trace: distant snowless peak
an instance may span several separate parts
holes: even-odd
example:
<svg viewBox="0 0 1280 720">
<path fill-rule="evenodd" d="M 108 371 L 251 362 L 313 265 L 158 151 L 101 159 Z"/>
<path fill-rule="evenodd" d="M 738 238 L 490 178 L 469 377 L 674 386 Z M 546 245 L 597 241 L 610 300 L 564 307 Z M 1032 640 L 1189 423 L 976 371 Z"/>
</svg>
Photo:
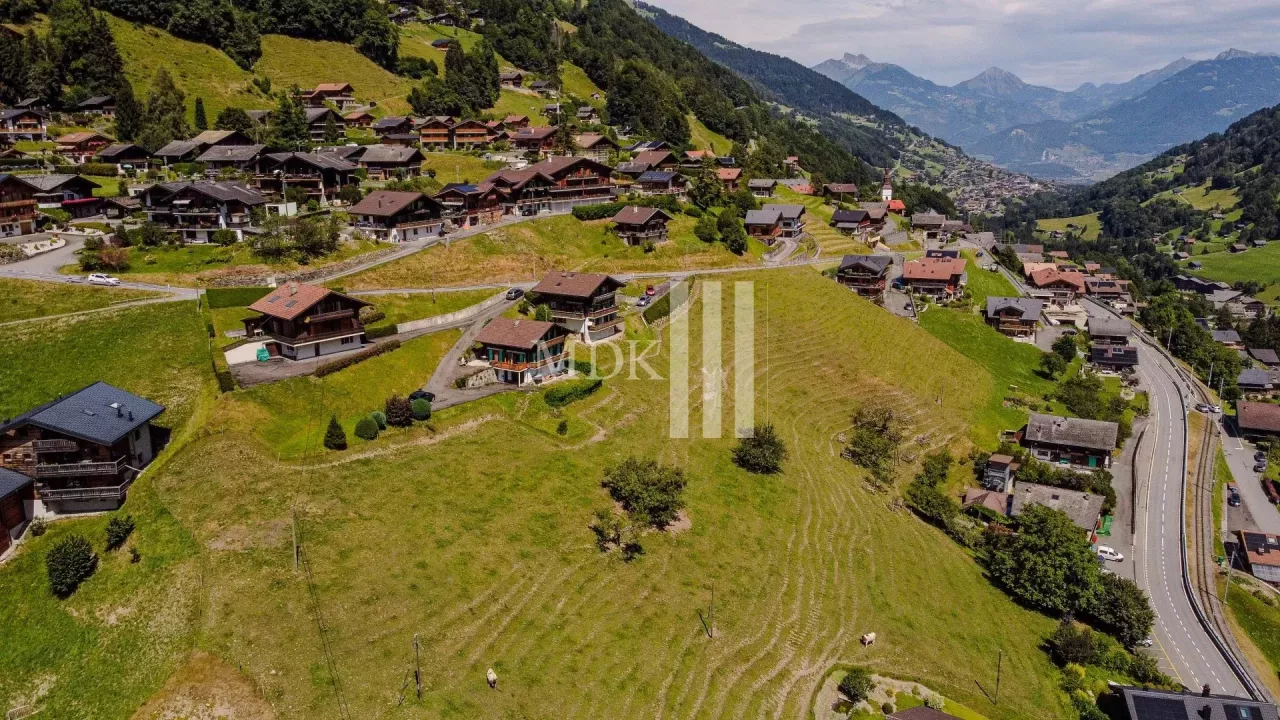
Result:
<svg viewBox="0 0 1280 720">
<path fill-rule="evenodd" d="M 859 70 L 868 66 L 875 64 L 874 61 L 869 58 L 864 54 L 853 55 L 849 53 L 845 53 L 841 61 L 845 65 L 854 70 Z"/>
<path fill-rule="evenodd" d="M 1275 53 L 1257 53 L 1240 50 L 1233 48 L 1219 54 L 1214 61 L 1219 61 L 1246 58 L 1269 57 L 1280 57 Z"/>
</svg>

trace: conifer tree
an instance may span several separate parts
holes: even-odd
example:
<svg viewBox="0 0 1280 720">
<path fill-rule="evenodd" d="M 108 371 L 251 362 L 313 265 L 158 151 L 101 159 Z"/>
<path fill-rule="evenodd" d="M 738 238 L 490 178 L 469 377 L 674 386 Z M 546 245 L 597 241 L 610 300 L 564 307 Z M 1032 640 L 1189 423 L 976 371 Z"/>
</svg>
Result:
<svg viewBox="0 0 1280 720">
<path fill-rule="evenodd" d="M 208 129 L 208 122 L 202 97 L 195 98 L 194 115 L 194 126 L 196 130 L 203 131 Z"/>
<path fill-rule="evenodd" d="M 330 450 L 345 450 L 348 445 L 345 433 L 335 416 L 331 416 L 324 438 L 324 446 Z"/>
</svg>

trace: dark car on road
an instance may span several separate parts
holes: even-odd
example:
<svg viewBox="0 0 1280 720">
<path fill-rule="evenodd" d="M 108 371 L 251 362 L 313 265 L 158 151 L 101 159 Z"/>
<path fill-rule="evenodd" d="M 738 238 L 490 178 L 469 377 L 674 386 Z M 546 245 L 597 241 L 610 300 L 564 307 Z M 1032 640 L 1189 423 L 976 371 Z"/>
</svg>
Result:
<svg viewBox="0 0 1280 720">
<path fill-rule="evenodd" d="M 1232 483 L 1227 485 L 1228 497 L 1228 506 L 1237 507 L 1241 505 L 1241 500 L 1238 489 L 1234 483 Z"/>
<path fill-rule="evenodd" d="M 429 402 L 433 402 L 435 398 L 435 394 L 426 390 L 418 389 L 409 394 L 408 399 L 411 402 L 418 399 L 423 399 Z"/>
<path fill-rule="evenodd" d="M 507 291 L 505 296 L 507 300 L 515 300 L 519 298 L 524 295 L 524 291 L 522 288 L 514 287 Z"/>
</svg>

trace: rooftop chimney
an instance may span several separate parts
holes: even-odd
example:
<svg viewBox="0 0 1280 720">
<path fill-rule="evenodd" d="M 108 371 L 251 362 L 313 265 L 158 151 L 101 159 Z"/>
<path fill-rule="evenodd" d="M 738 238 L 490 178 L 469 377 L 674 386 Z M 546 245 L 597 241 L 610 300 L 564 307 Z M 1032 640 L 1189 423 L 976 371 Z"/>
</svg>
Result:
<svg viewBox="0 0 1280 720">
<path fill-rule="evenodd" d="M 1211 687 L 1208 683 L 1204 684 L 1202 689 L 1202 693 L 1201 693 L 1203 697 L 1211 697 Z"/>
<path fill-rule="evenodd" d="M 289 292 L 291 296 L 296 294 L 298 290 L 298 286 L 296 282 L 290 283 Z"/>
</svg>

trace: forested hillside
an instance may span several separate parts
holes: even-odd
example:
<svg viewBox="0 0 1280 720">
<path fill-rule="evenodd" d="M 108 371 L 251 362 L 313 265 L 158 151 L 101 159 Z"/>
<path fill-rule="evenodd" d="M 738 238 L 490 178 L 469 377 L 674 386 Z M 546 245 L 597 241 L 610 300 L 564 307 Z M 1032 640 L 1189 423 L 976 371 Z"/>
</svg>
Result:
<svg viewBox="0 0 1280 720">
<path fill-rule="evenodd" d="M 639 10 L 667 35 L 691 45 L 708 58 L 733 70 L 748 81 L 765 100 L 793 109 L 816 121 L 822 132 L 856 154 L 877 165 L 888 165 L 902 146 L 896 134 L 884 132 L 884 128 L 905 130 L 905 124 L 900 117 L 877 106 L 841 84 L 790 59 L 741 46 L 719 35 L 705 31 L 680 18 L 653 6 L 637 3 Z"/>
<path fill-rule="evenodd" d="M 1206 213 L 1175 197 L 1188 189 L 1203 186 L 1236 198 L 1240 212 L 1239 222 L 1251 225 L 1240 236 L 1241 241 L 1276 238 L 1280 230 L 1280 106 L 1260 110 L 1231 126 L 1226 132 L 1174 148 L 1143 165 L 1057 200 L 1040 199 L 1044 206 L 1035 209 L 1038 217 L 1067 217 L 1099 212 L 1103 232 L 1115 237 L 1147 237 L 1177 228 L 1198 225 Z"/>
</svg>

